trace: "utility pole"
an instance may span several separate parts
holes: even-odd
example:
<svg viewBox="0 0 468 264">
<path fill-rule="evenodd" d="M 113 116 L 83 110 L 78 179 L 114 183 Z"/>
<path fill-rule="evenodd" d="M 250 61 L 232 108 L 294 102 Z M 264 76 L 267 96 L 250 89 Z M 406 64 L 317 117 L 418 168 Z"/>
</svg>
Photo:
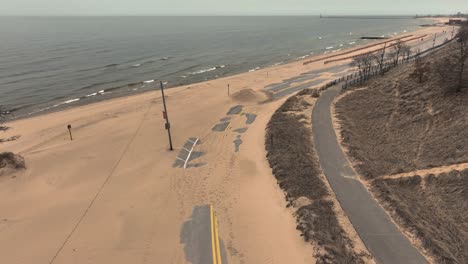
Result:
<svg viewBox="0 0 468 264">
<path fill-rule="evenodd" d="M 166 120 L 165 127 L 168 132 L 168 135 L 170 148 L 171 152 L 173 149 L 172 142 L 170 128 L 170 124 L 168 116 L 166 104 L 165 100 L 164 89 L 162 81 L 160 81 L 160 89 L 162 94 L 162 98 L 164 107 L 163 118 Z"/>
<path fill-rule="evenodd" d="M 453 39 L 454 33 L 455 26 L 454 28 L 453 26 L 452 30 L 451 39 Z"/>
<path fill-rule="evenodd" d="M 230 95 L 230 84 L 228 84 L 227 86 L 228 98 Z"/>
<path fill-rule="evenodd" d="M 437 37 L 437 33 L 435 33 L 433 41 L 433 49 L 435 47 L 436 37 Z"/>
</svg>

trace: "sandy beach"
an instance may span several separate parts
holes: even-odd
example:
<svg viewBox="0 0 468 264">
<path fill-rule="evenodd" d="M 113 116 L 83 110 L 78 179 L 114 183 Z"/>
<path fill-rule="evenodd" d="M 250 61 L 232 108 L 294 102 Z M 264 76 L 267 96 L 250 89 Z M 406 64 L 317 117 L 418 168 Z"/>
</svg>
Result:
<svg viewBox="0 0 468 264">
<path fill-rule="evenodd" d="M 95 103 L 63 111 L 7 123 L 11 129 L 2 133 L 2 137 L 21 136 L 18 140 L 0 144 L 2 151 L 11 151 L 21 155 L 26 159 L 27 171 L 0 177 L 0 254 L 3 263 L 187 263 L 181 241 L 181 227 L 190 217 L 195 206 L 211 204 L 217 212 L 219 223 L 219 235 L 225 246 L 229 263 L 314 263 L 312 246 L 303 241 L 296 227 L 292 209 L 287 208 L 283 193 L 277 185 L 266 160 L 264 147 L 265 127 L 274 111 L 282 104 L 289 94 L 269 100 L 263 90 L 269 85 L 281 83 L 285 80 L 315 71 L 315 79 L 298 80 L 294 85 L 320 80 L 314 87 L 318 87 L 344 73 L 350 59 L 324 65 L 323 60 L 304 65 L 304 60 L 233 76 L 166 90 L 166 101 L 171 125 L 174 151 L 168 151 L 168 141 L 163 118 L 161 92 L 157 91 Z M 432 44 L 432 37 L 437 31 L 439 43 L 450 36 L 452 27 L 426 27 L 408 34 L 423 36 Z M 175 166 L 189 137 L 198 139 L 186 169 Z M 242 105 L 240 113 L 228 114 L 229 109 L 238 105 Z M 344 57 L 380 48 L 377 46 L 342 56 Z M 72 124 L 73 142 L 69 138 L 67 124 Z M 227 123 L 224 129 L 211 129 L 221 123 Z M 419 39 L 408 43 L 414 45 L 421 43 Z M 227 93 L 228 83 L 230 87 L 230 97 Z"/>
</svg>

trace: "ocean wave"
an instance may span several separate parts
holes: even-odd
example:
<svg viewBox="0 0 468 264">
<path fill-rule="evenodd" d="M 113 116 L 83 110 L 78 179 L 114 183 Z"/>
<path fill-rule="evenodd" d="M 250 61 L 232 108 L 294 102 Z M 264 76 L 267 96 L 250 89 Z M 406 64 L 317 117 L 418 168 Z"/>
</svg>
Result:
<svg viewBox="0 0 468 264">
<path fill-rule="evenodd" d="M 69 104 L 80 100 L 80 98 L 73 98 L 75 99 L 70 99 L 56 104 L 50 107 L 45 108 L 41 111 L 43 111 L 53 108 L 60 106 L 60 105 Z"/>
<path fill-rule="evenodd" d="M 140 64 L 136 64 L 132 65 L 132 67 L 138 67 L 142 65 Z"/>
<path fill-rule="evenodd" d="M 338 50 L 333 50 L 332 53 L 335 53 L 341 51 L 343 49 L 336 49 Z"/>
<path fill-rule="evenodd" d="M 115 67 L 119 65 L 115 63 L 114 63 L 113 64 L 109 64 L 104 66 L 104 68 L 106 68 Z"/>
<path fill-rule="evenodd" d="M 63 104 L 67 104 L 75 102 L 80 100 L 80 98 L 74 98 L 76 99 L 71 99 L 63 102 Z"/>
<path fill-rule="evenodd" d="M 324 48 L 327 50 L 329 50 L 335 48 L 332 46 L 329 47 Z"/>
<path fill-rule="evenodd" d="M 88 85 L 80 88 L 77 90 L 90 90 L 91 88 L 95 88 L 101 86 L 114 83 L 123 81 L 126 79 L 118 79 L 116 80 L 103 82 L 99 82 L 94 84 Z"/>
<path fill-rule="evenodd" d="M 250 72 L 254 72 L 262 68 L 258 67 L 257 67 L 248 71 Z"/>
<path fill-rule="evenodd" d="M 353 45 L 357 42 L 349 42 L 351 43 L 347 43 L 350 45 Z"/>
<path fill-rule="evenodd" d="M 208 72 L 214 71 L 221 68 L 225 68 L 227 66 L 225 65 L 221 65 L 219 66 L 212 67 L 204 69 L 203 69 L 193 72 L 189 73 L 189 74 L 194 75 L 200 74 Z"/>
<path fill-rule="evenodd" d="M 155 81 L 153 80 L 148 80 L 143 82 L 145 84 L 153 83 Z"/>
</svg>

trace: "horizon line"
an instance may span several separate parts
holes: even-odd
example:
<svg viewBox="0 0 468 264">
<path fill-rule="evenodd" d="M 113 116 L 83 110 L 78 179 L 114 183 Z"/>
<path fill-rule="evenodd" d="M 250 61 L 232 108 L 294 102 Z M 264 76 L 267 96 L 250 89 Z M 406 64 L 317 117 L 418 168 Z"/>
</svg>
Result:
<svg viewBox="0 0 468 264">
<path fill-rule="evenodd" d="M 437 17 L 454 16 L 458 14 L 336 14 L 332 15 L 316 14 L 44 14 L 40 15 L 30 14 L 0 14 L 0 17 L 318 17 L 329 18 L 352 17 L 360 17 L 364 18 L 367 17 L 371 18 L 380 17 L 384 18 L 387 17 L 415 18 L 420 17 L 420 18 L 429 17 Z"/>
</svg>

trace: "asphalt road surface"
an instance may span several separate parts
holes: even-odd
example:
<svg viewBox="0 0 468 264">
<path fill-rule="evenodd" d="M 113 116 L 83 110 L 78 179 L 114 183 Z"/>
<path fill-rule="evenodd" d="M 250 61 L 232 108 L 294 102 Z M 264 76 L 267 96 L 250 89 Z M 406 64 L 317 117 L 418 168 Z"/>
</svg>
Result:
<svg viewBox="0 0 468 264">
<path fill-rule="evenodd" d="M 212 206 L 208 205 L 203 205 L 194 207 L 191 218 L 185 222 L 182 228 L 180 240 L 184 247 L 185 256 L 187 261 L 193 264 L 227 264 L 225 248 L 223 242 L 218 235 L 218 226 L 216 216 Z"/>
<path fill-rule="evenodd" d="M 361 238 L 378 263 L 387 264 L 403 263 L 407 264 L 420 263 L 428 263 L 422 255 L 398 229 L 384 210 L 371 195 L 357 178 L 357 176 L 347 160 L 345 155 L 340 147 L 332 124 L 331 115 L 331 105 L 334 98 L 341 90 L 337 85 L 322 93 L 315 106 L 312 115 L 312 125 L 314 138 L 314 142 L 321 165 L 326 176 L 342 207 Z"/>
</svg>

